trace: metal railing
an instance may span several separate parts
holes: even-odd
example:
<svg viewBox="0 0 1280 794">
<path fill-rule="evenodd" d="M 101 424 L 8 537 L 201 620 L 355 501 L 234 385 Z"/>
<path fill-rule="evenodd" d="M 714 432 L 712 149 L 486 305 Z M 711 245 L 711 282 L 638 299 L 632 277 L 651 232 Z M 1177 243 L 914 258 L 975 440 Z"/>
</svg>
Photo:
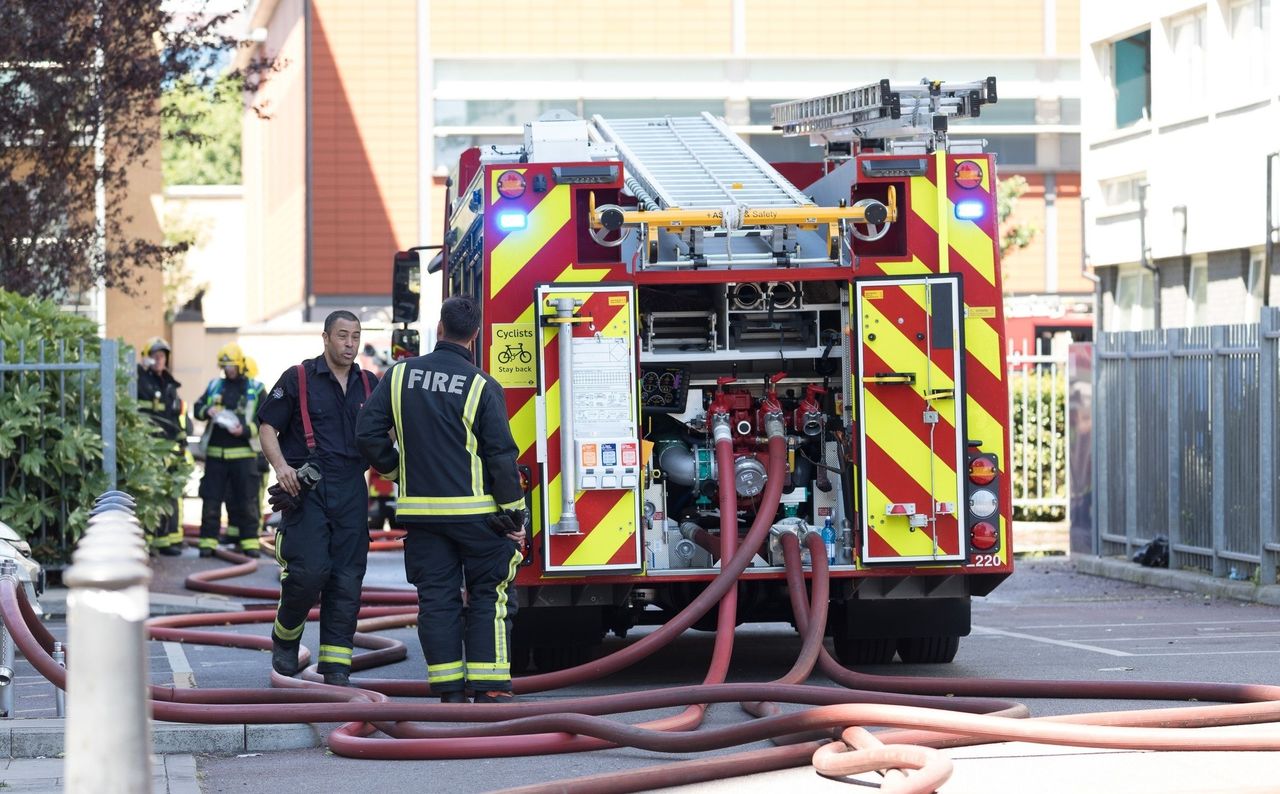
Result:
<svg viewBox="0 0 1280 794">
<path fill-rule="evenodd" d="M 1034 354 L 1025 345 L 1021 352 L 1009 351 L 1007 358 L 1009 385 L 1011 440 L 1011 459 L 1005 466 L 1012 483 L 1015 520 L 1060 520 L 1066 518 L 1068 505 L 1067 363 L 1067 351 L 1049 352 L 1041 339 L 1037 339 Z"/>
<path fill-rule="evenodd" d="M 1274 585 L 1280 546 L 1277 536 L 1280 435 L 1276 427 L 1276 401 L 1280 393 L 1280 308 L 1263 309 L 1260 324 L 1102 334 L 1095 348 L 1093 417 L 1095 521 L 1099 552 L 1104 555 L 1127 554 L 1160 534 L 1170 541 L 1170 567 L 1202 570 L 1214 575 Z"/>
<path fill-rule="evenodd" d="M 112 339 L 103 339 L 96 360 L 83 339 L 72 348 L 60 342 L 55 346 L 42 342 L 33 348 L 20 342 L 14 355 L 13 347 L 0 340 L 0 395 L 9 390 L 34 388 L 39 391 L 56 390 L 58 415 L 43 418 L 45 425 L 63 427 L 80 425 L 99 426 L 95 414 L 101 417 L 102 463 L 108 489 L 115 489 L 118 483 L 116 426 L 117 406 L 117 367 L 131 360 L 133 350 Z M 11 467 L 4 456 L 0 456 L 0 500 L 4 497 L 10 486 L 22 492 L 33 488 L 42 502 L 54 496 L 59 506 L 56 518 L 31 528 L 29 538 L 33 547 L 46 545 L 52 537 L 59 537 L 70 513 L 80 506 L 73 503 L 78 495 L 70 490 L 64 476 L 54 480 L 29 478 L 23 467 Z M 44 434 L 22 434 L 16 441 L 18 459 L 30 452 L 43 449 L 51 441 Z"/>
</svg>

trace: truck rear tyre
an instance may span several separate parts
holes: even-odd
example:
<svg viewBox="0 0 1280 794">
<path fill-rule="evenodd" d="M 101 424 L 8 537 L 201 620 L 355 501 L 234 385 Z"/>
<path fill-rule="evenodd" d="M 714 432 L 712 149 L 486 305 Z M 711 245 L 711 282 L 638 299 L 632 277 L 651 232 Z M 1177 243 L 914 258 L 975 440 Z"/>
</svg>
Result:
<svg viewBox="0 0 1280 794">
<path fill-rule="evenodd" d="M 897 642 L 897 651 L 903 663 L 918 663 L 931 664 L 952 662 L 958 650 L 960 637 L 953 635 L 944 635 L 940 636 L 910 637 L 900 638 Z"/>
<path fill-rule="evenodd" d="M 846 667 L 888 664 L 892 662 L 898 642 L 895 638 L 867 638 L 849 637 L 838 633 L 834 638 L 834 646 L 837 659 Z"/>
</svg>

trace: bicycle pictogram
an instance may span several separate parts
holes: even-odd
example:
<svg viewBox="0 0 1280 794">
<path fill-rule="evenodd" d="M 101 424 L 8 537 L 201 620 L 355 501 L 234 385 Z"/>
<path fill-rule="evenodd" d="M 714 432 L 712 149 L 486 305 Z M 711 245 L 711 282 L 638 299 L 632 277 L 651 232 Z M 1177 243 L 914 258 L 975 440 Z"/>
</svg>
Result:
<svg viewBox="0 0 1280 794">
<path fill-rule="evenodd" d="M 521 364 L 528 364 L 532 362 L 533 357 L 531 352 L 520 345 L 516 344 L 508 344 L 497 355 L 497 360 L 499 364 L 508 364 L 517 359 Z"/>
</svg>

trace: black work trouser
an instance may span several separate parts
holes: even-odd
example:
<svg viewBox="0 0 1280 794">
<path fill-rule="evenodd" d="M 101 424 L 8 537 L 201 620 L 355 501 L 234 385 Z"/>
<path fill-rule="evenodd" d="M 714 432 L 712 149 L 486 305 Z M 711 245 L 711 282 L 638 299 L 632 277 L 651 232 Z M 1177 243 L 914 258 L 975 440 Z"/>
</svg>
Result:
<svg viewBox="0 0 1280 794">
<path fill-rule="evenodd" d="M 357 471 L 344 475 L 326 473 L 318 484 L 303 495 L 300 508 L 285 512 L 276 535 L 276 557 L 281 567 L 281 594 L 272 639 L 287 644 L 296 644 L 300 640 L 310 609 L 320 600 L 320 643 L 317 657 L 319 673 L 334 672 L 350 668 L 362 583 L 366 570 L 369 542 L 367 523 L 367 494 L 362 472 Z"/>
<path fill-rule="evenodd" d="M 226 504 L 229 525 L 239 528 L 244 536 L 252 536 L 256 539 L 256 521 L 248 509 L 250 487 L 256 487 L 257 470 L 255 460 L 251 457 L 234 459 L 208 458 L 205 462 L 205 471 L 201 481 L 199 493 L 202 500 L 202 513 L 200 530 L 201 548 L 216 548 L 221 522 L 222 504 Z"/>
<path fill-rule="evenodd" d="M 523 556 L 515 543 L 495 533 L 481 517 L 474 521 L 406 526 L 405 565 L 407 579 L 417 588 L 419 603 L 418 633 L 427 663 L 428 681 L 433 693 L 456 692 L 468 688 L 478 692 L 511 690 L 509 645 L 512 621 L 518 607 L 510 587 Z M 465 581 L 467 601 L 464 609 L 461 591 Z"/>
</svg>

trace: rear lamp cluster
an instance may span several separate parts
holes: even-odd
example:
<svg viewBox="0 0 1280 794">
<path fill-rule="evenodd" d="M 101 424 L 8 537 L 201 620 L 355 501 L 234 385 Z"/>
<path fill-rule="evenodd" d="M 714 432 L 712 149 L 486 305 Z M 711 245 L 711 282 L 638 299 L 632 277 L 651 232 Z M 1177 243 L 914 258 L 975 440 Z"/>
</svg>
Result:
<svg viewBox="0 0 1280 794">
<path fill-rule="evenodd" d="M 1000 503 L 998 477 L 999 473 L 998 462 L 995 456 L 987 453 L 976 453 L 969 457 L 968 478 L 971 485 L 968 491 L 969 540 L 971 548 L 976 552 L 991 553 L 999 550 L 1000 540 L 998 511 Z"/>
</svg>

